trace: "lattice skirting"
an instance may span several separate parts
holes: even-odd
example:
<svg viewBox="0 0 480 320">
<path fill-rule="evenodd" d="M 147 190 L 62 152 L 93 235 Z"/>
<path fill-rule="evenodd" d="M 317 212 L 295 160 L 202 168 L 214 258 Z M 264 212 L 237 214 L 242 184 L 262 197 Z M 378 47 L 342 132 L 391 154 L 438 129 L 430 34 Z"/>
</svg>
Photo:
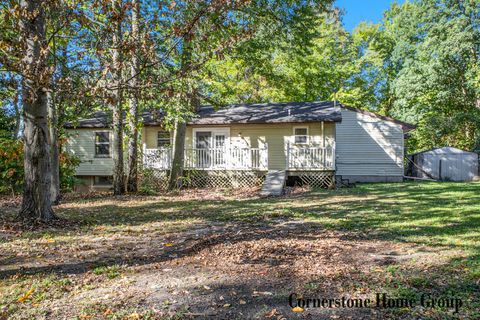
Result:
<svg viewBox="0 0 480 320">
<path fill-rule="evenodd" d="M 266 172 L 237 170 L 224 171 L 196 170 L 189 170 L 184 172 L 183 186 L 195 188 L 229 188 L 252 187 L 261 186 L 265 178 Z M 141 181 L 141 185 L 143 185 L 150 189 L 161 191 L 167 189 L 168 184 L 169 170 L 148 169 L 142 174 Z"/>
<path fill-rule="evenodd" d="M 168 186 L 169 171 L 157 169 L 149 168 L 148 169 L 144 169 L 139 178 L 140 182 L 140 188 L 144 187 L 143 188 L 154 191 L 159 191 L 166 190 Z"/>
<path fill-rule="evenodd" d="M 312 188 L 324 188 L 331 189 L 335 188 L 335 171 L 325 171 L 317 172 L 313 171 L 311 172 L 303 172 L 298 174 L 299 177 L 303 184 L 311 187 Z"/>
<path fill-rule="evenodd" d="M 266 172 L 253 171 L 235 170 L 224 171 L 208 170 L 202 171 L 204 170 L 192 171 L 194 170 L 185 172 L 185 185 L 189 187 L 200 188 L 228 188 L 251 187 L 259 186 L 264 182 Z"/>
</svg>

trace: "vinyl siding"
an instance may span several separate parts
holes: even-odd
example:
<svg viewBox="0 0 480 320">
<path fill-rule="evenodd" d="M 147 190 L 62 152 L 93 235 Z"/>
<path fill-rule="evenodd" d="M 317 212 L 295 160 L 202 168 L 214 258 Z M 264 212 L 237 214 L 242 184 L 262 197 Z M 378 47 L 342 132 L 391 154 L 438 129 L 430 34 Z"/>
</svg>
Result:
<svg viewBox="0 0 480 320">
<path fill-rule="evenodd" d="M 77 175 L 84 176 L 101 176 L 112 175 L 113 162 L 112 158 L 95 158 L 95 132 L 100 132 L 111 131 L 106 129 L 78 129 L 76 130 L 66 130 L 69 136 L 66 147 L 67 152 L 79 157 L 81 162 L 77 170 Z"/>
<path fill-rule="evenodd" d="M 293 127 L 308 127 L 312 143 L 321 144 L 323 140 L 321 133 L 321 123 L 292 124 L 289 123 L 285 124 L 238 124 L 226 126 L 188 126 L 186 133 L 186 148 L 193 148 L 193 128 L 229 128 L 230 132 L 231 146 L 256 148 L 263 147 L 266 142 L 268 145 L 268 155 L 269 169 L 276 170 L 282 170 L 286 168 L 286 146 L 288 141 L 293 134 Z M 146 127 L 144 130 L 144 141 L 147 148 L 157 148 L 156 142 L 157 132 L 161 129 L 156 127 Z M 334 141 L 335 128 L 335 124 L 327 121 L 324 125 L 325 138 L 327 144 Z"/>
<path fill-rule="evenodd" d="M 403 131 L 401 126 L 392 122 L 384 120 L 346 109 L 342 109 L 342 122 L 337 124 L 336 129 L 336 156 L 337 174 L 342 175 L 367 176 L 403 176 Z"/>
</svg>

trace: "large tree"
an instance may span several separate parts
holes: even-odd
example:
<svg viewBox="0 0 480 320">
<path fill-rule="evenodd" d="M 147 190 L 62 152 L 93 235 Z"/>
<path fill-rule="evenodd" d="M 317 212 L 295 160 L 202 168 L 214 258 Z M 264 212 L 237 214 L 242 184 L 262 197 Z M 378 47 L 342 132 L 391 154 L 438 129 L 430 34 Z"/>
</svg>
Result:
<svg viewBox="0 0 480 320">
<path fill-rule="evenodd" d="M 412 141 L 416 149 L 423 149 L 438 146 L 449 145 L 470 150 L 480 147 L 480 84 L 479 80 L 480 68 L 478 63 L 480 54 L 480 3 L 476 1 L 434 0 L 424 0 L 393 7 L 386 15 L 385 30 L 393 35 L 395 42 L 391 56 L 397 72 L 395 78 L 390 82 L 391 90 L 395 97 L 392 113 L 396 116 L 415 122 L 419 124 Z"/>
<path fill-rule="evenodd" d="M 127 191 L 132 192 L 136 192 L 138 188 L 138 160 L 139 118 L 139 80 L 138 82 L 140 65 L 139 58 L 141 41 L 140 40 L 140 0 L 132 0 L 131 21 L 131 35 L 133 47 L 134 47 L 131 52 L 130 67 L 131 87 L 129 99 L 129 104 L 128 125 L 130 135 L 128 141 L 128 163 L 127 186 Z"/>
<path fill-rule="evenodd" d="M 180 107 L 175 110 L 177 114 L 175 120 L 173 165 L 170 175 L 169 187 L 173 188 L 178 186 L 182 172 L 182 164 L 185 134 L 185 122 L 189 116 L 196 112 L 196 107 L 202 102 L 215 103 L 215 93 L 210 90 L 211 76 L 210 71 L 211 61 L 222 61 L 227 56 L 233 54 L 246 57 L 245 61 L 251 62 L 253 66 L 259 66 L 265 57 L 257 54 L 274 50 L 276 45 L 280 43 L 280 39 L 293 38 L 304 38 L 309 36 L 309 31 L 319 13 L 324 12 L 330 1 L 261 1 L 249 1 L 175 2 L 172 11 L 172 26 L 174 38 L 182 38 L 178 43 L 178 56 L 177 63 L 172 69 L 180 78 L 177 86 L 173 87 L 172 91 L 178 91 L 174 95 L 180 102 Z"/>
<path fill-rule="evenodd" d="M 22 75 L 22 95 L 24 130 L 24 189 L 22 205 L 20 215 L 26 219 L 39 219 L 45 221 L 49 221 L 55 218 L 51 203 L 50 189 L 51 183 L 50 151 L 48 141 L 49 134 L 48 123 L 48 112 L 47 93 L 50 87 L 51 74 L 47 64 L 48 52 L 48 46 L 46 34 L 45 8 L 41 2 L 33 0 L 20 0 L 20 32 L 24 54 L 21 64 L 20 71 Z"/>
</svg>

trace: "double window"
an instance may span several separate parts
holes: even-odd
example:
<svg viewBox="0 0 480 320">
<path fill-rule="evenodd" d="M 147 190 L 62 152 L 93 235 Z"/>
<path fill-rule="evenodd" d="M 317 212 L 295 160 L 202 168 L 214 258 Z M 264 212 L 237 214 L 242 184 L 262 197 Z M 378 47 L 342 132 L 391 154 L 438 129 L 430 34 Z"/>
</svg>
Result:
<svg viewBox="0 0 480 320">
<path fill-rule="evenodd" d="M 110 157 L 110 133 L 108 132 L 95 132 L 95 157 L 103 158 L 107 158 Z"/>
<path fill-rule="evenodd" d="M 308 127 L 295 127 L 294 130 L 294 143 L 297 144 L 308 144 Z"/>
<path fill-rule="evenodd" d="M 157 136 L 157 146 L 158 148 L 162 148 L 169 147 L 171 144 L 170 133 L 166 131 L 158 131 Z"/>
</svg>

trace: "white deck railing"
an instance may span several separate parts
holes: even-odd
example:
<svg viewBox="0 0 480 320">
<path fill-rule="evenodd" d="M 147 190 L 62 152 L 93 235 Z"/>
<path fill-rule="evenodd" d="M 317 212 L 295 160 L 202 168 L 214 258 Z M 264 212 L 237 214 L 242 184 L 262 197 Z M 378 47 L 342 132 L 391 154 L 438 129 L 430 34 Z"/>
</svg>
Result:
<svg viewBox="0 0 480 320">
<path fill-rule="evenodd" d="M 293 146 L 289 144 L 287 146 L 287 170 L 335 170 L 335 147 L 331 146 L 324 147 L 316 146 Z"/>
<path fill-rule="evenodd" d="M 207 149 L 197 148 L 185 149 L 185 155 L 184 168 L 189 169 L 208 170 L 215 169 L 234 170 L 238 169 L 263 170 L 268 170 L 268 147 L 262 148 L 235 148 Z M 286 170 L 335 170 L 335 146 L 330 146 L 325 147 L 317 146 L 300 146 L 287 144 L 286 149 Z M 152 168 L 166 170 L 171 169 L 172 155 L 172 148 L 160 148 L 158 149 L 144 149 L 144 166 Z"/>
<path fill-rule="evenodd" d="M 184 168 L 189 169 L 199 169 L 203 170 L 216 169 L 223 169 L 227 170 L 238 169 L 268 170 L 268 147 L 263 148 L 229 148 L 211 149 L 199 148 L 185 149 L 185 153 Z M 144 149 L 144 166 L 157 169 L 170 169 L 172 160 L 172 148 L 160 148 L 158 149 Z"/>
</svg>

